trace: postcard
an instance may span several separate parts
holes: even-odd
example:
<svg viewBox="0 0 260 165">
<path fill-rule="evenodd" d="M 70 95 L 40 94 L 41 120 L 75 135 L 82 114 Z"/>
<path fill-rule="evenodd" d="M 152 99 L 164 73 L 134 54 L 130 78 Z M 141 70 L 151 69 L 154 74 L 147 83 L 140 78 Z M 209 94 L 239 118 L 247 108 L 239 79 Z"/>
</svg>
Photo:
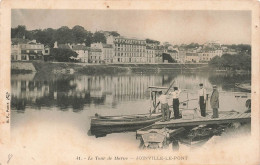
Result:
<svg viewBox="0 0 260 165">
<path fill-rule="evenodd" d="M 260 164 L 259 154 L 259 125 L 259 27 L 259 2 L 254 0 L 234 1 L 116 1 L 44 0 L 32 1 L 2 0 L 0 16 L 1 83 L 0 90 L 0 165 L 9 164 L 159 164 Z"/>
</svg>

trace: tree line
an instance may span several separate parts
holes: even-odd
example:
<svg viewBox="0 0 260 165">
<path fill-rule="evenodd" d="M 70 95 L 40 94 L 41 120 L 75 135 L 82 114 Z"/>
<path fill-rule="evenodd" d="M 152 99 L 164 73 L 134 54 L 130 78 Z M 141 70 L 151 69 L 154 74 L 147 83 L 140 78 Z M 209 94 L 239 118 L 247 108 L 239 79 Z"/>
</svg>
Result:
<svg viewBox="0 0 260 165">
<path fill-rule="evenodd" d="M 251 69 L 251 55 L 249 54 L 240 53 L 238 54 L 233 55 L 227 54 L 223 54 L 221 57 L 217 56 L 214 57 L 210 60 L 209 65 L 214 68 L 216 68 L 222 70 L 245 70 L 250 71 Z"/>
<path fill-rule="evenodd" d="M 54 46 L 54 42 L 56 41 L 60 44 L 71 43 L 83 43 L 87 45 L 85 46 L 90 46 L 91 43 L 98 42 L 106 43 L 106 38 L 104 33 L 100 31 L 97 31 L 93 33 L 92 32 L 87 30 L 83 27 L 78 25 L 74 26 L 71 30 L 68 26 L 63 26 L 57 29 L 49 28 L 45 29 L 27 30 L 25 25 L 19 25 L 15 28 L 11 28 L 11 38 L 21 38 L 25 37 L 25 38 L 30 40 L 35 39 L 36 41 L 48 46 L 52 47 Z M 119 32 L 113 31 L 109 31 L 108 33 L 116 37 L 116 36 L 120 36 Z"/>
</svg>

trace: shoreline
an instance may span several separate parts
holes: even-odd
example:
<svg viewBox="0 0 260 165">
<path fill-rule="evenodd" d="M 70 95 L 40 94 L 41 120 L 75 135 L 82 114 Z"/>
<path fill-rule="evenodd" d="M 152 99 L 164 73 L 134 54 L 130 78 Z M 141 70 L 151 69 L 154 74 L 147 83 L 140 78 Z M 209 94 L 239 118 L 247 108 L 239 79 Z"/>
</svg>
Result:
<svg viewBox="0 0 260 165">
<path fill-rule="evenodd" d="M 11 74 L 24 74 L 28 73 L 37 72 L 51 74 L 57 75 L 55 74 L 85 74 L 89 75 L 98 74 L 109 74 L 132 73 L 156 73 L 154 74 L 177 72 L 207 72 L 209 71 L 217 73 L 227 73 L 246 74 L 251 73 L 247 71 L 240 71 L 218 70 L 214 68 L 209 67 L 208 63 L 189 63 L 185 64 L 175 63 L 164 63 L 160 64 L 156 63 L 152 64 L 140 63 L 126 63 L 98 64 L 75 63 L 63 62 L 54 62 L 32 61 L 24 61 L 20 62 L 20 61 L 11 62 Z"/>
</svg>

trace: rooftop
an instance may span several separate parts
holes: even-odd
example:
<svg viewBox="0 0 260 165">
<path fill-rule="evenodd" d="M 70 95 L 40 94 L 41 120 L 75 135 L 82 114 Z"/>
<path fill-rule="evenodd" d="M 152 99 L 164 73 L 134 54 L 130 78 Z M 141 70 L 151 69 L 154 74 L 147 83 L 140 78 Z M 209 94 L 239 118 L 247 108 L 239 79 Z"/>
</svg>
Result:
<svg viewBox="0 0 260 165">
<path fill-rule="evenodd" d="M 114 47 L 110 44 L 102 44 L 103 48 L 112 48 Z"/>
<path fill-rule="evenodd" d="M 69 45 L 67 44 L 60 44 L 59 43 L 58 48 L 65 49 L 70 49 Z"/>
<path fill-rule="evenodd" d="M 179 53 L 175 50 L 168 50 L 168 52 L 173 53 Z"/>
<path fill-rule="evenodd" d="M 102 50 L 97 48 L 90 48 L 90 51 L 93 52 L 102 52 Z"/>
<path fill-rule="evenodd" d="M 143 41 L 147 41 L 144 39 L 139 39 L 134 37 L 130 37 L 118 36 L 119 37 L 115 37 L 115 39 L 123 39 L 134 40 Z"/>
<path fill-rule="evenodd" d="M 13 45 L 22 44 L 26 44 L 31 40 L 20 38 L 12 38 L 11 41 Z"/>
<path fill-rule="evenodd" d="M 72 46 L 72 49 L 75 50 L 88 50 L 89 48 L 87 46 L 83 45 L 76 45 Z"/>
<path fill-rule="evenodd" d="M 198 53 L 186 53 L 186 56 L 198 56 Z"/>
</svg>

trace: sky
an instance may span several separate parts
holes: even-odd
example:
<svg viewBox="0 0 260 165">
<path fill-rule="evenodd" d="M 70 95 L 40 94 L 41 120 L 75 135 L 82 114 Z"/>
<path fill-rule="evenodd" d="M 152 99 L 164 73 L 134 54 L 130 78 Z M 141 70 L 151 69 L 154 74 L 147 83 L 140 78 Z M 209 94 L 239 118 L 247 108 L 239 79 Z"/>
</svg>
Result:
<svg viewBox="0 0 260 165">
<path fill-rule="evenodd" d="M 13 28 L 19 25 L 25 25 L 28 30 L 51 28 L 57 29 L 63 26 L 67 26 L 71 28 L 76 25 L 82 26 L 87 30 L 93 32 L 101 30 L 108 31 L 117 31 L 123 36 L 143 39 L 147 38 L 157 40 L 161 42 L 169 42 L 172 44 L 188 44 L 193 42 L 202 44 L 209 41 L 218 41 L 222 44 L 251 44 L 251 11 L 212 11 L 214 10 L 208 11 L 182 10 L 178 11 L 174 10 L 96 10 L 69 10 L 21 9 L 12 9 L 11 27 Z"/>
</svg>

